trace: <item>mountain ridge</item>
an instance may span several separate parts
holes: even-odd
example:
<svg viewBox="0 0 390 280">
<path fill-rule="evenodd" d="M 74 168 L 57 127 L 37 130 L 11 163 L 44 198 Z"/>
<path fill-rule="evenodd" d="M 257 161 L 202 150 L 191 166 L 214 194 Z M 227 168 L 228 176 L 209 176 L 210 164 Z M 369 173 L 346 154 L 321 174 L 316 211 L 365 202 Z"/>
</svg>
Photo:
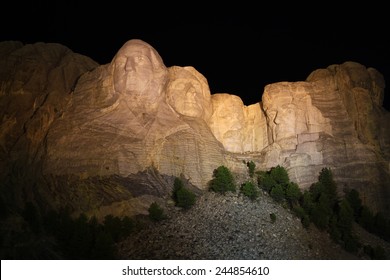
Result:
<svg viewBox="0 0 390 280">
<path fill-rule="evenodd" d="M 211 93 L 206 78 L 191 66 L 174 66 L 167 68 L 156 50 L 147 43 L 134 38 L 125 43 L 109 64 L 102 65 L 59 44 L 49 43 L 23 44 L 19 42 L 4 42 L 0 43 L 1 65 L 0 79 L 1 145 L 1 164 L 2 194 L 5 199 L 21 207 L 27 201 L 39 201 L 46 208 L 68 205 L 75 211 L 97 212 L 104 204 L 92 203 L 82 195 L 73 201 L 67 188 L 75 177 L 78 186 L 90 178 L 108 178 L 115 175 L 125 178 L 152 168 L 165 176 L 183 176 L 193 185 L 201 190 L 206 189 L 214 169 L 224 164 L 236 173 L 246 172 L 242 159 L 254 161 L 260 171 L 280 164 L 286 168 L 292 180 L 305 190 L 316 180 L 318 172 L 325 167 L 332 168 L 341 193 L 344 188 L 355 188 L 362 194 L 363 202 L 376 211 L 390 212 L 389 166 L 390 150 L 390 114 L 382 107 L 385 83 L 382 75 L 374 69 L 351 61 L 321 69 L 314 70 L 305 81 L 273 83 L 265 87 L 261 102 L 245 106 L 240 97 L 227 93 Z M 113 212 L 124 213 L 122 201 L 133 199 L 133 194 L 123 197 L 125 186 L 117 185 L 119 201 L 111 200 Z M 139 211 L 144 213 L 149 202 L 159 198 L 158 194 L 148 198 Z"/>
</svg>

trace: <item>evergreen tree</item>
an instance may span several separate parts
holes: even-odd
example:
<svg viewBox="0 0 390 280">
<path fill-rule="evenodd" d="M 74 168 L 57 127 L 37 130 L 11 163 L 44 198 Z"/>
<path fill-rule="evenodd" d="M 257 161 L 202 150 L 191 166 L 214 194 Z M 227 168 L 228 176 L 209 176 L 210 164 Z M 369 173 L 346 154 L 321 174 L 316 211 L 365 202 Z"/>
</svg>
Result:
<svg viewBox="0 0 390 280">
<path fill-rule="evenodd" d="M 116 216 L 110 214 L 106 216 L 105 217 L 103 223 L 105 229 L 111 236 L 115 243 L 121 240 L 122 238 L 122 222 L 120 218 Z"/>
<path fill-rule="evenodd" d="M 285 196 L 291 207 L 295 205 L 299 204 L 299 201 L 302 195 L 302 193 L 298 185 L 299 184 L 297 184 L 293 182 L 289 182 L 286 187 L 286 192 Z"/>
<path fill-rule="evenodd" d="M 268 193 L 272 190 L 273 187 L 277 185 L 277 182 L 273 179 L 269 173 L 265 173 L 263 174 L 258 176 L 258 183 L 259 187 Z"/>
<path fill-rule="evenodd" d="M 338 215 L 338 227 L 340 230 L 342 234 L 347 235 L 351 233 L 352 231 L 352 227 L 354 220 L 354 211 L 349 202 L 347 199 L 343 199 L 339 204 Z"/>
<path fill-rule="evenodd" d="M 176 177 L 175 176 L 174 183 L 174 184 L 172 196 L 173 200 L 177 203 L 178 198 L 177 197 L 177 193 L 179 189 L 184 188 L 184 184 L 180 178 Z"/>
<path fill-rule="evenodd" d="M 306 213 L 309 214 L 311 213 L 314 207 L 314 203 L 312 195 L 312 192 L 308 191 L 310 190 L 305 190 L 301 198 L 301 204 Z"/>
<path fill-rule="evenodd" d="M 176 205 L 185 209 L 188 209 L 192 207 L 195 203 L 196 198 L 195 194 L 188 190 L 187 188 L 183 187 L 178 190 L 176 194 L 177 198 L 177 203 Z"/>
<path fill-rule="evenodd" d="M 154 221 L 160 221 L 164 219 L 165 217 L 163 209 L 159 206 L 157 202 L 153 202 L 148 209 L 149 217 Z"/>
<path fill-rule="evenodd" d="M 368 231 L 370 232 L 374 232 L 375 228 L 374 227 L 374 215 L 370 209 L 366 206 L 363 205 L 361 209 L 361 213 L 359 218 L 358 221 L 359 224 Z"/>
<path fill-rule="evenodd" d="M 96 234 L 96 241 L 93 248 L 92 247 L 91 253 L 88 259 L 99 260 L 111 260 L 116 259 L 116 255 L 115 244 L 112 238 L 111 234 L 104 230 L 99 230 Z"/>
<path fill-rule="evenodd" d="M 279 184 L 278 184 L 272 188 L 270 194 L 273 199 L 278 202 L 280 202 L 284 200 L 285 196 L 285 192 L 283 186 Z"/>
<path fill-rule="evenodd" d="M 287 172 L 285 168 L 279 165 L 275 166 L 277 167 L 273 167 L 270 169 L 270 173 L 271 177 L 275 180 L 277 184 L 286 185 L 290 182 L 289 177 Z"/>
<path fill-rule="evenodd" d="M 133 219 L 128 216 L 124 216 L 122 219 L 122 236 L 125 237 L 129 236 L 133 231 L 135 227 L 135 224 Z"/>
<path fill-rule="evenodd" d="M 254 173 L 256 165 L 253 161 L 249 161 L 248 163 L 247 161 L 247 164 L 249 175 L 251 178 L 254 176 Z"/>
<path fill-rule="evenodd" d="M 218 192 L 223 194 L 230 191 L 235 192 L 236 191 L 236 187 L 234 178 L 230 170 L 226 167 L 222 165 L 213 171 L 213 178 L 209 183 L 209 188 L 211 191 Z"/>
<path fill-rule="evenodd" d="M 175 202 L 176 206 L 181 207 L 185 209 L 188 209 L 194 205 L 196 200 L 196 195 L 192 192 L 186 188 L 180 179 L 176 177 L 174 183 L 173 194 L 172 196 Z"/>
<path fill-rule="evenodd" d="M 354 216 L 356 220 L 357 220 L 360 215 L 361 210 L 362 206 L 362 201 L 360 198 L 359 192 L 357 190 L 353 189 L 352 189 L 346 193 L 346 198 L 348 201 L 354 212 Z"/>
<path fill-rule="evenodd" d="M 320 183 L 321 187 L 320 186 L 321 192 L 322 192 L 327 194 L 330 200 L 330 203 L 334 205 L 337 201 L 337 185 L 333 178 L 333 174 L 329 168 L 323 168 L 320 173 L 319 175 L 318 182 Z"/>
<path fill-rule="evenodd" d="M 246 196 L 250 198 L 251 200 L 255 200 L 259 195 L 259 190 L 258 192 L 257 186 L 255 186 L 252 182 L 248 181 L 243 184 L 242 183 L 241 189 L 240 191 Z"/>
</svg>

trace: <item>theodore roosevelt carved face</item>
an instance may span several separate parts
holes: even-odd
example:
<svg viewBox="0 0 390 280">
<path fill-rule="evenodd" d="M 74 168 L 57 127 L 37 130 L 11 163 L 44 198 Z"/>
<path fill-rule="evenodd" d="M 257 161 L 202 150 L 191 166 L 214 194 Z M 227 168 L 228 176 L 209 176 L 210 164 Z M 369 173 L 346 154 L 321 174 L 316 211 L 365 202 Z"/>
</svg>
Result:
<svg viewBox="0 0 390 280">
<path fill-rule="evenodd" d="M 141 40 L 135 39 L 127 41 L 118 52 L 111 63 L 113 74 L 113 80 L 114 90 L 122 96 L 126 101 L 130 109 L 137 115 L 143 113 L 151 113 L 155 111 L 164 97 L 163 91 L 167 80 L 168 71 L 156 50 L 151 46 Z"/>
<path fill-rule="evenodd" d="M 212 95 L 213 114 L 210 119 L 209 125 L 215 137 L 222 143 L 226 150 L 233 152 L 243 152 L 243 131 L 245 123 L 244 105 L 240 97 L 229 94 L 219 93 Z"/>
</svg>

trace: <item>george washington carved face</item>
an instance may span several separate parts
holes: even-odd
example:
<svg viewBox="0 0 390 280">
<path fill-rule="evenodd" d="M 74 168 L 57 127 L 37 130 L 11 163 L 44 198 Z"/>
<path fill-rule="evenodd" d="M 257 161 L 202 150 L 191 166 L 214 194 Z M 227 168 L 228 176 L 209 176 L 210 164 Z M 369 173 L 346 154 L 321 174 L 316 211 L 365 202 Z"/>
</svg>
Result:
<svg viewBox="0 0 390 280">
<path fill-rule="evenodd" d="M 125 43 L 115 56 L 111 64 L 113 75 L 114 90 L 122 96 L 126 100 L 129 107 L 136 115 L 143 113 L 150 113 L 155 111 L 164 97 L 163 90 L 167 80 L 168 72 L 161 58 L 155 49 L 147 43 L 137 39 L 133 39 Z"/>
</svg>

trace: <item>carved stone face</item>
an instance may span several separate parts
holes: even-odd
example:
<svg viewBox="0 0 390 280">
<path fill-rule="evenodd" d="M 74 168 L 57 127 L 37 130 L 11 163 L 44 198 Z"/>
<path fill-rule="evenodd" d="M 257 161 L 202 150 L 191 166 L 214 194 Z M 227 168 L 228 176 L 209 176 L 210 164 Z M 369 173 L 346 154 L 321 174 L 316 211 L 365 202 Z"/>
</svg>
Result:
<svg viewBox="0 0 390 280">
<path fill-rule="evenodd" d="M 312 105 L 311 98 L 309 94 L 311 85 L 304 82 L 298 82 L 292 83 L 280 82 L 266 86 L 263 96 L 263 107 L 267 116 L 270 130 L 269 135 L 273 137 L 269 142 L 279 142 L 284 139 L 293 138 L 296 140 L 298 134 L 305 133 L 325 132 L 331 134 L 331 127 L 328 119 L 325 119 L 317 108 Z"/>
<path fill-rule="evenodd" d="M 297 115 L 298 109 L 295 104 L 278 104 L 277 108 L 268 109 L 267 113 L 271 121 L 270 126 L 274 131 L 274 135 L 275 141 L 284 138 L 295 137 L 297 133 L 296 128 L 297 121 L 298 121 L 297 117 L 299 118 L 299 114 Z"/>
<path fill-rule="evenodd" d="M 116 61 L 116 66 L 114 74 L 115 84 L 117 90 L 125 94 L 131 95 L 135 95 L 140 94 L 145 91 L 148 87 L 153 76 L 153 68 L 152 63 L 147 55 L 140 51 L 128 49 L 130 50 L 122 56 L 118 57 Z"/>
<path fill-rule="evenodd" d="M 212 107 L 211 102 L 211 97 L 207 82 L 203 76 L 192 67 L 183 67 L 173 66 L 169 69 L 170 77 L 170 81 L 167 88 L 167 102 L 175 111 L 184 116 L 197 117 L 207 119 L 210 117 Z"/>
<path fill-rule="evenodd" d="M 185 79 L 177 79 L 171 84 L 170 93 L 171 93 L 170 104 L 177 112 L 183 115 L 194 117 L 199 117 L 203 114 L 203 110 L 201 102 L 200 102 L 202 98 L 202 94 L 200 84 L 195 81 L 189 81 Z"/>
<path fill-rule="evenodd" d="M 222 143 L 226 150 L 233 152 L 242 152 L 243 146 L 243 129 L 245 125 L 244 105 L 241 99 L 237 96 L 229 94 L 215 94 L 212 96 L 213 110 L 213 114 L 210 121 L 210 128 L 217 139 Z"/>
<path fill-rule="evenodd" d="M 136 114 L 143 113 L 150 113 L 155 111 L 164 96 L 163 91 L 167 78 L 167 70 L 161 58 L 154 48 L 148 44 L 140 40 L 135 39 L 127 42 L 118 52 L 112 61 L 113 81 L 115 91 L 120 94 L 127 102 L 131 110 Z"/>
</svg>

